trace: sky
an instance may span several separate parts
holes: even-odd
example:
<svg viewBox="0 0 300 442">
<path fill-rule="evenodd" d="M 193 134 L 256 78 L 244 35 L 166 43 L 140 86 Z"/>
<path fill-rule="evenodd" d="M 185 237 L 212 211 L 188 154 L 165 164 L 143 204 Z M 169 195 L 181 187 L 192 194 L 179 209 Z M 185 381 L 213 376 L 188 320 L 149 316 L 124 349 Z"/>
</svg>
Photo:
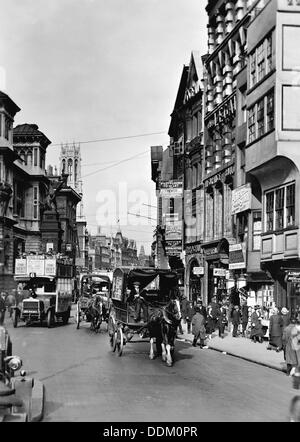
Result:
<svg viewBox="0 0 300 442">
<path fill-rule="evenodd" d="M 189 63 L 192 49 L 206 53 L 206 0 L 0 0 L 1 10 L 0 43 L 0 89 L 8 94 L 21 109 L 15 119 L 15 124 L 35 123 L 52 142 L 47 151 L 47 164 L 59 166 L 60 143 L 81 142 L 83 194 L 84 208 L 89 231 L 94 234 L 100 224 L 102 233 L 115 234 L 119 226 L 123 235 L 136 240 L 138 248 L 143 244 L 146 252 L 150 254 L 156 215 L 155 185 L 151 180 L 150 146 L 162 145 L 165 149 L 169 143 L 168 130 L 183 67 Z M 127 212 L 142 215 L 137 217 Z"/>
</svg>

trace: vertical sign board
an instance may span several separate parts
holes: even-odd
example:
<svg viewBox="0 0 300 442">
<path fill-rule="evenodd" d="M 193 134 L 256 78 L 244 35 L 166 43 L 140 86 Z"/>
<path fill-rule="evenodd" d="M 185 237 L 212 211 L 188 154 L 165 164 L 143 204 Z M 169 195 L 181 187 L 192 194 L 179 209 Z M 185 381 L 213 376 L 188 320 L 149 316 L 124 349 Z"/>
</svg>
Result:
<svg viewBox="0 0 300 442">
<path fill-rule="evenodd" d="M 26 275 L 27 273 L 27 260 L 25 259 L 16 259 L 15 262 L 15 275 Z"/>
<path fill-rule="evenodd" d="M 244 245 L 242 244 L 238 244 L 234 245 L 230 245 L 229 248 L 229 270 L 244 269 L 246 268 L 246 263 L 244 249 Z"/>
<path fill-rule="evenodd" d="M 252 192 L 250 183 L 233 190 L 232 193 L 232 214 L 234 215 L 251 209 Z"/>
<path fill-rule="evenodd" d="M 182 198 L 183 194 L 183 182 L 181 181 L 177 181 L 172 180 L 168 181 L 162 181 L 160 185 L 160 196 L 163 198 Z"/>
</svg>

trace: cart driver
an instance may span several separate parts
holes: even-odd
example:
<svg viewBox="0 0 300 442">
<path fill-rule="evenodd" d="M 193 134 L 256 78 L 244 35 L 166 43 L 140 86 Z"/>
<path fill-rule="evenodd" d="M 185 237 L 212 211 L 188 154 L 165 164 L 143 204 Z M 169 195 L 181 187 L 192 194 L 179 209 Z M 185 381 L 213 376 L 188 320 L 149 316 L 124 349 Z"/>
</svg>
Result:
<svg viewBox="0 0 300 442">
<path fill-rule="evenodd" d="M 140 322 L 141 320 L 141 310 L 143 310 L 143 316 L 144 322 L 148 322 L 148 312 L 147 305 L 145 299 L 141 296 L 140 291 L 140 283 L 137 281 L 133 283 L 134 290 L 135 292 L 134 296 L 135 308 L 135 319 L 134 317 L 135 322 Z"/>
</svg>

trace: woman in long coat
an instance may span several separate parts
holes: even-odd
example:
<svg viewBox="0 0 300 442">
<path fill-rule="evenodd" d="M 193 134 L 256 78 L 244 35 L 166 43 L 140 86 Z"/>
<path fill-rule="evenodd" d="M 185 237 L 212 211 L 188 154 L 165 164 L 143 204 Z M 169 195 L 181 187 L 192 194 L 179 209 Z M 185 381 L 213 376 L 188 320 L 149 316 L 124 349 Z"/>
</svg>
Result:
<svg viewBox="0 0 300 442">
<path fill-rule="evenodd" d="M 192 319 L 192 333 L 194 336 L 193 342 L 192 346 L 196 347 L 198 339 L 200 338 L 200 348 L 203 348 L 204 344 L 204 341 L 206 337 L 205 320 L 204 316 L 200 313 L 200 311 L 199 307 L 195 307 L 195 314 Z"/>
<path fill-rule="evenodd" d="M 283 321 L 282 317 L 279 313 L 278 309 L 274 307 L 273 311 L 273 315 L 270 317 L 269 326 L 269 346 L 267 347 L 270 351 L 273 347 L 278 352 L 282 350 L 282 333 Z"/>
<path fill-rule="evenodd" d="M 261 317 L 259 313 L 259 306 L 254 306 L 254 311 L 251 316 L 251 329 L 250 338 L 255 342 L 259 341 L 261 344 L 263 341 L 263 337 L 264 335 L 261 322 Z"/>
<path fill-rule="evenodd" d="M 300 344 L 296 345 L 300 338 L 300 333 L 298 329 L 299 325 L 296 325 L 296 318 L 293 317 L 290 324 L 284 329 L 283 334 L 283 340 L 284 356 L 287 366 L 287 374 L 290 374 L 292 369 L 300 365 Z"/>
</svg>

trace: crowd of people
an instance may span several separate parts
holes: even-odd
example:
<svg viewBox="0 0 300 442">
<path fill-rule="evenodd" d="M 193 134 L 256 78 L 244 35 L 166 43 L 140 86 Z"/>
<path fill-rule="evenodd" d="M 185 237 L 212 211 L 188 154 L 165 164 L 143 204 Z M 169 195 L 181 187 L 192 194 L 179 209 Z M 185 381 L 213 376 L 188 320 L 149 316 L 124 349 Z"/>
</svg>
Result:
<svg viewBox="0 0 300 442">
<path fill-rule="evenodd" d="M 242 337 L 251 339 L 253 343 L 263 343 L 266 339 L 266 331 L 267 327 L 264 325 L 265 313 L 264 309 L 258 305 L 251 307 L 247 305 L 247 299 L 243 299 L 238 303 L 233 303 L 225 297 L 218 301 L 216 296 L 213 296 L 212 300 L 205 308 L 200 298 L 193 302 L 184 297 L 181 300 L 181 312 L 183 321 L 186 325 L 187 333 L 193 335 L 193 342 L 192 344 L 195 348 L 200 340 L 200 348 L 207 348 L 206 342 L 211 339 L 214 332 L 218 331 L 218 336 L 223 339 L 225 336 L 225 332 L 235 338 Z M 277 352 L 283 352 L 284 359 L 286 362 L 288 375 L 293 375 L 298 366 L 300 368 L 300 311 L 295 312 L 291 315 L 288 309 L 284 307 L 280 310 L 274 306 L 270 312 L 268 332 L 268 341 L 267 350 L 273 350 Z M 182 326 L 178 330 L 179 334 L 183 332 Z"/>
</svg>

